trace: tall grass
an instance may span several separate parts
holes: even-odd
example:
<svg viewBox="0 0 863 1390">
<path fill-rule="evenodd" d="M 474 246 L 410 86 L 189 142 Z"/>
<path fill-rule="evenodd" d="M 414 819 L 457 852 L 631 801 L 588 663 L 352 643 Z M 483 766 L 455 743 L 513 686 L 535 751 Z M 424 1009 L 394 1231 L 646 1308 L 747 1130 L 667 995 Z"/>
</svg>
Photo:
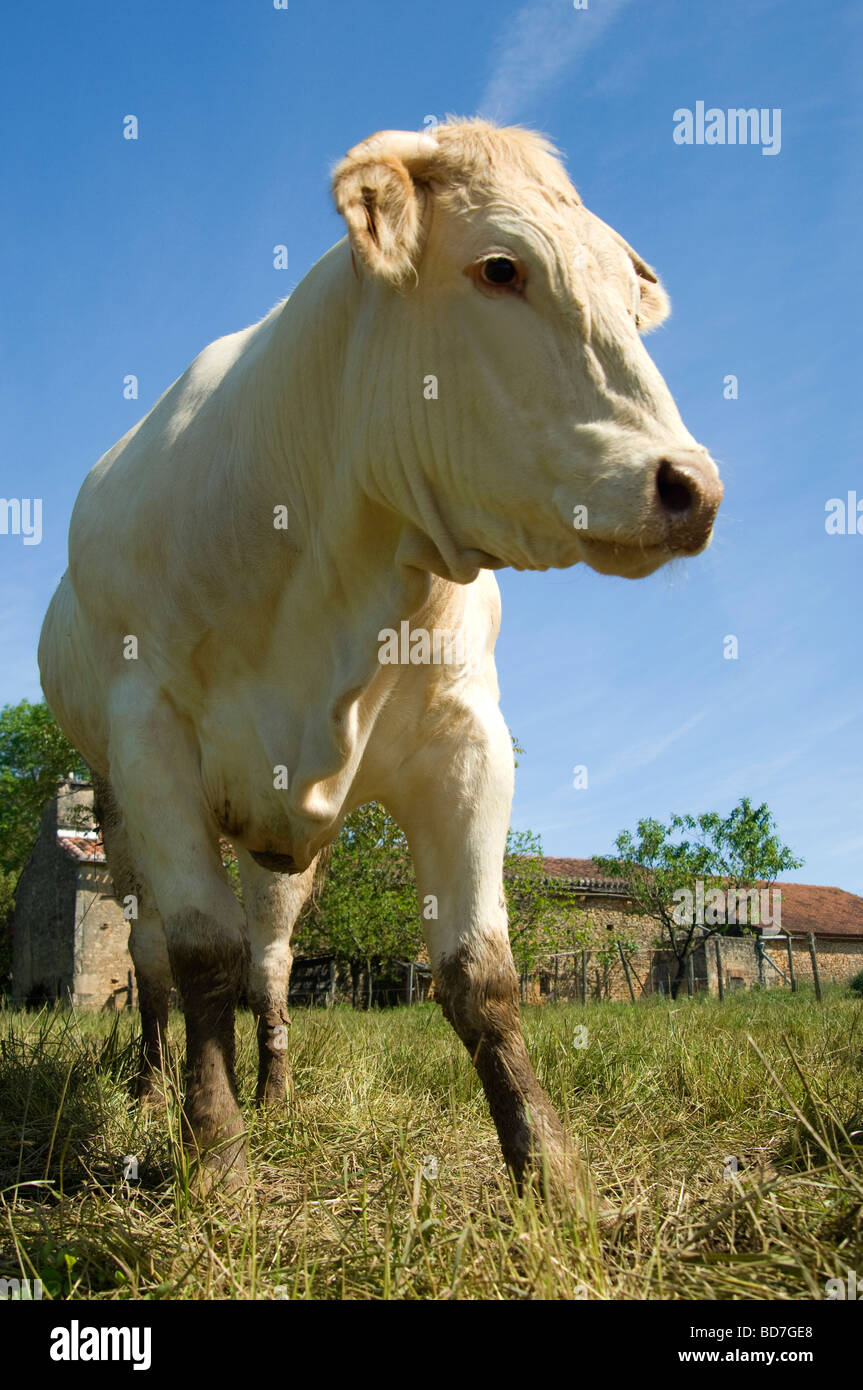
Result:
<svg viewBox="0 0 863 1390">
<path fill-rule="evenodd" d="M 254 1189 L 241 1198 L 216 1197 L 205 1207 L 190 1197 L 174 1099 L 154 1115 L 142 1113 L 130 1097 L 137 1016 L 86 1015 L 62 1009 L 0 1014 L 0 1276 L 41 1278 L 46 1296 L 75 1298 L 786 1299 L 825 1297 L 825 1281 L 854 1268 L 863 1280 L 863 1003 L 836 990 L 819 1007 L 811 994 L 756 993 L 716 999 L 549 1006 L 524 1010 L 529 1045 L 539 1077 L 590 1161 L 599 1189 L 621 1214 L 610 1233 L 580 1228 L 571 1214 L 515 1193 L 503 1170 L 495 1135 L 470 1061 L 434 1005 L 363 1014 L 344 1008 L 294 1013 L 290 1044 L 295 1096 L 290 1111 L 273 1115 L 246 1105 Z M 251 1096 L 256 1063 L 253 1020 L 239 1015 L 238 1069 L 243 1097 Z M 168 1091 L 177 1097 L 183 1020 L 171 1019 L 172 1055 Z"/>
</svg>

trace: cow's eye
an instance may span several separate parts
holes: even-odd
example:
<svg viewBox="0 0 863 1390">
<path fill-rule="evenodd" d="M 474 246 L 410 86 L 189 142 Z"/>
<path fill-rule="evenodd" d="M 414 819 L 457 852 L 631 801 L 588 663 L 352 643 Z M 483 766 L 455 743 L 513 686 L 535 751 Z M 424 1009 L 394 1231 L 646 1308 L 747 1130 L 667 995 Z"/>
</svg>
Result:
<svg viewBox="0 0 863 1390">
<path fill-rule="evenodd" d="M 518 269 L 515 263 L 507 257 L 498 256 L 490 258 L 483 262 L 481 272 L 483 280 L 488 284 L 496 286 L 511 286 L 517 283 L 519 276 Z"/>
<path fill-rule="evenodd" d="M 527 279 L 525 268 L 517 257 L 502 251 L 489 251 L 482 257 L 475 260 L 464 269 L 464 274 L 469 277 L 480 291 L 487 296 L 523 296 Z"/>
</svg>

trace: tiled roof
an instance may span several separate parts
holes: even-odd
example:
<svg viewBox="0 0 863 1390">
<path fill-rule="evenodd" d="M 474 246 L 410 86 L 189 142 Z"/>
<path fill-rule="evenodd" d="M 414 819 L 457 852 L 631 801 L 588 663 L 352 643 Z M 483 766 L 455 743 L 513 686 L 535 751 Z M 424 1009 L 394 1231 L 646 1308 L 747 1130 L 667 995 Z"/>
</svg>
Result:
<svg viewBox="0 0 863 1390">
<path fill-rule="evenodd" d="M 781 882 L 772 886 L 781 892 L 782 931 L 798 937 L 813 932 L 819 937 L 848 938 L 863 938 L 863 898 L 839 888 Z M 600 875 L 594 862 L 589 859 L 547 858 L 545 864 L 548 877 L 563 880 L 568 889 L 609 894 L 624 887 L 620 882 Z"/>
<path fill-rule="evenodd" d="M 612 879 L 600 874 L 594 861 L 590 859 L 546 858 L 544 862 L 549 877 L 566 880 L 569 885 L 597 891 L 611 892 L 625 888 L 625 884 L 620 880 Z"/>
<path fill-rule="evenodd" d="M 863 898 L 838 888 L 780 882 L 773 886 L 781 891 L 782 930 L 794 936 L 805 935 L 812 930 L 817 937 L 850 938 L 863 938 Z M 609 895 L 625 892 L 625 883 L 600 875 L 592 859 L 546 858 L 544 862 L 548 878 L 559 880 L 568 890 Z M 79 861 L 105 864 L 105 855 L 100 834 L 95 831 L 80 831 L 62 828 L 57 830 L 58 843 L 71 858 Z"/>
<path fill-rule="evenodd" d="M 75 860 L 96 863 L 106 863 L 106 858 L 100 834 L 95 831 L 81 831 L 65 828 L 59 828 L 56 833 L 58 843 L 65 853 Z"/>
<path fill-rule="evenodd" d="M 782 930 L 793 936 L 806 934 L 811 931 L 817 936 L 840 937 L 863 937 L 863 898 L 838 888 L 778 882 L 775 887 L 781 890 Z"/>
</svg>

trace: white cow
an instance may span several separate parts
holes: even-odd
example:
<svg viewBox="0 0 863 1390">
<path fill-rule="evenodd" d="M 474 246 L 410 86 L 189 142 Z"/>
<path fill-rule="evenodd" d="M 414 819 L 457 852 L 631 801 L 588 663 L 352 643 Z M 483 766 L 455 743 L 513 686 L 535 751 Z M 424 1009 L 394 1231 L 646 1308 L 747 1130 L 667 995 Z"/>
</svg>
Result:
<svg viewBox="0 0 863 1390">
<path fill-rule="evenodd" d="M 494 568 L 543 569 L 585 562 L 600 572 L 637 577 L 707 546 L 722 490 L 714 463 L 684 428 L 669 391 L 638 337 L 668 314 L 656 275 L 619 236 L 584 207 L 550 146 L 533 132 L 458 120 L 427 134 L 380 132 L 354 148 L 336 168 L 332 187 L 349 232 L 260 323 L 211 344 L 87 477 L 70 526 L 70 564 L 46 616 L 39 655 L 48 704 L 92 769 L 116 891 L 138 901 L 130 936 L 143 1021 L 142 1090 L 159 1070 L 171 979 L 180 989 L 187 1031 L 186 1132 L 205 1177 L 242 1174 L 245 1158 L 234 1076 L 234 1005 L 243 982 L 259 1021 L 259 1100 L 283 1100 L 286 1085 L 285 1026 L 292 926 L 312 883 L 316 859 L 354 807 L 378 799 L 407 832 L 421 897 L 436 901 L 437 917 L 424 922 L 440 1005 L 475 1061 L 508 1164 L 520 1178 L 544 1153 L 553 1173 L 574 1173 L 566 1136 L 531 1067 L 522 1037 L 502 886 L 502 863 L 514 778 L 510 739 L 500 711 L 493 651 L 500 618 Z M 384 634 L 459 634 L 447 661 L 382 659 Z M 243 879 L 245 916 L 220 865 L 219 832 L 234 842 Z"/>
</svg>

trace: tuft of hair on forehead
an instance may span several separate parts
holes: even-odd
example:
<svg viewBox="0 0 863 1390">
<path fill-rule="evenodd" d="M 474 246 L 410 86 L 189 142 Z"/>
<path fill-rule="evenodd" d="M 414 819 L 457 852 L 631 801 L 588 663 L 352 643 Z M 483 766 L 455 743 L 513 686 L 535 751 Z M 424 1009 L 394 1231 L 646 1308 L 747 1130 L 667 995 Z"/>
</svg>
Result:
<svg viewBox="0 0 863 1390">
<path fill-rule="evenodd" d="M 430 132 L 439 145 L 439 154 L 432 157 L 424 174 L 432 177 L 439 176 L 444 182 L 467 183 L 474 188 L 500 190 L 515 182 L 527 182 L 544 189 L 564 203 L 579 206 L 581 201 L 561 162 L 560 152 L 544 135 L 519 126 L 498 126 L 484 119 L 449 117 Z"/>
</svg>

